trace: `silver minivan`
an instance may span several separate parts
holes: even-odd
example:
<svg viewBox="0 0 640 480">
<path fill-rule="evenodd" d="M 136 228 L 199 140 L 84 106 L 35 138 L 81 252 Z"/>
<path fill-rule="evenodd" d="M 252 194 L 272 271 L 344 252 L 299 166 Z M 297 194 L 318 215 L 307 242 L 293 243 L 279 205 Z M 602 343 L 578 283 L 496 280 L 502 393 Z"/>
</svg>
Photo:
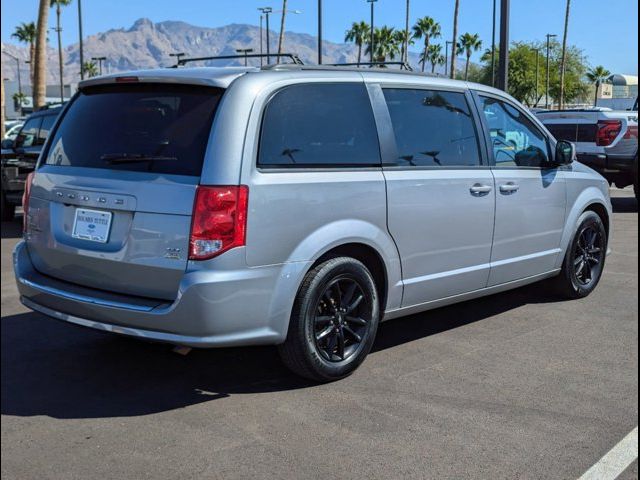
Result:
<svg viewBox="0 0 640 480">
<path fill-rule="evenodd" d="M 574 160 L 575 148 L 568 142 L 556 142 L 543 125 L 512 97 L 486 86 L 386 69 L 359 69 L 282 65 L 265 68 L 181 68 L 137 72 L 86 79 L 64 110 L 47 141 L 24 197 L 24 239 L 14 250 L 14 267 L 22 303 L 35 311 L 74 324 L 145 339 L 195 347 L 218 347 L 266 344 L 277 345 L 284 361 L 294 372 L 317 381 L 331 381 L 348 375 L 362 362 L 372 347 L 379 322 L 549 279 L 566 297 L 587 296 L 597 285 L 605 263 L 612 211 L 606 180 Z"/>
</svg>

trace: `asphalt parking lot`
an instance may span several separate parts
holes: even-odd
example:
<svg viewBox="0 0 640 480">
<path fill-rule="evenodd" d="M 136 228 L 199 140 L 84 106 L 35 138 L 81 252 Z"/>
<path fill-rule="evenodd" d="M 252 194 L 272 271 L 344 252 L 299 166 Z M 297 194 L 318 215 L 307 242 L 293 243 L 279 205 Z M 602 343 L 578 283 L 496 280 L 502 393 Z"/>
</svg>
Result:
<svg viewBox="0 0 640 480">
<path fill-rule="evenodd" d="M 143 343 L 64 324 L 27 310 L 19 302 L 9 259 L 20 234 L 20 223 L 2 223 L 1 413 L 2 479 L 241 478 L 523 478 L 576 479 L 638 425 L 638 212 L 632 190 L 614 191 L 614 235 L 604 276 L 597 290 L 587 299 L 569 302 L 551 296 L 544 285 L 527 286 L 519 290 L 385 323 L 380 329 L 373 353 L 351 378 L 331 384 L 317 386 L 294 377 L 280 364 L 275 348 L 247 348 L 195 351 L 185 357 L 176 354 L 167 346 Z M 619 478 L 638 478 L 637 458 Z"/>
</svg>

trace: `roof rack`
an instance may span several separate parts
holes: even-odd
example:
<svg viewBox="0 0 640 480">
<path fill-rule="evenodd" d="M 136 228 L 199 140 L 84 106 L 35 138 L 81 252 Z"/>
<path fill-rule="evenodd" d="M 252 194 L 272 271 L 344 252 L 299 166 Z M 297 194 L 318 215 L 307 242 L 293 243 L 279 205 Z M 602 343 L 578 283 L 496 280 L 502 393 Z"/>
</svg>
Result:
<svg viewBox="0 0 640 480">
<path fill-rule="evenodd" d="M 179 59 L 176 64 L 172 68 L 185 65 L 187 63 L 192 62 L 214 60 L 241 60 L 255 58 L 266 58 L 268 59 L 272 57 L 279 58 L 287 58 L 291 60 L 293 64 L 298 65 L 304 65 L 304 64 L 297 54 L 287 53 L 271 53 L 269 54 L 247 54 L 215 56 L 184 58 Z"/>
<path fill-rule="evenodd" d="M 349 63 L 345 63 L 327 64 L 328 66 L 343 67 L 358 67 L 367 66 L 371 68 L 374 67 L 379 67 L 381 68 L 387 66 L 399 66 L 401 70 L 413 71 L 413 68 L 406 62 L 401 62 L 386 61 L 382 62 L 369 62 Z"/>
</svg>

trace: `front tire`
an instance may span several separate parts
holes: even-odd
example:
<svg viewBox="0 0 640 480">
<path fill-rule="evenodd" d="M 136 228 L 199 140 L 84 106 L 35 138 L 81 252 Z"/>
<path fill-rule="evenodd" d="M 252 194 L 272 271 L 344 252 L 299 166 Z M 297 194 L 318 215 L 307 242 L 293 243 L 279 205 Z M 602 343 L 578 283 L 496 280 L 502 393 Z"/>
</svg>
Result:
<svg viewBox="0 0 640 480">
<path fill-rule="evenodd" d="M 599 215 L 592 211 L 586 211 L 579 217 L 577 230 L 567 250 L 560 275 L 556 278 L 556 286 L 560 294 L 571 299 L 585 298 L 595 289 L 601 278 L 605 263 L 608 240 L 605 226 Z"/>
<path fill-rule="evenodd" d="M 369 270 L 359 261 L 349 257 L 335 257 L 322 262 L 307 273 L 297 295 L 293 309 L 286 341 L 279 348 L 280 356 L 287 367 L 299 375 L 318 382 L 328 382 L 344 378 L 353 372 L 362 362 L 371 350 L 377 330 L 380 314 L 379 300 L 375 282 Z"/>
</svg>

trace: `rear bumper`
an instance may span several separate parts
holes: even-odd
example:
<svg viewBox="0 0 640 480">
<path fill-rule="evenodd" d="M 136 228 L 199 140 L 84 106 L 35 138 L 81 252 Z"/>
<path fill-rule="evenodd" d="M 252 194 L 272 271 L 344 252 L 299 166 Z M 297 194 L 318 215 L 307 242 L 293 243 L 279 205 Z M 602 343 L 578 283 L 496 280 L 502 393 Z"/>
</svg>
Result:
<svg viewBox="0 0 640 480">
<path fill-rule="evenodd" d="M 582 154 L 578 153 L 577 157 L 580 162 L 595 170 L 612 183 L 616 183 L 619 186 L 625 186 L 633 184 L 636 180 L 635 178 L 636 172 L 636 157 L 627 155 L 601 154 Z"/>
<path fill-rule="evenodd" d="M 292 284 L 306 271 L 307 263 L 295 263 L 254 268 L 214 271 L 198 271 L 185 274 L 176 300 L 172 303 L 106 293 L 63 282 L 41 274 L 34 269 L 24 242 L 19 242 L 13 253 L 14 270 L 22 303 L 29 308 L 59 320 L 104 331 L 156 341 L 204 348 L 247 345 L 276 344 L 283 342 L 286 337 L 290 312 L 297 286 Z"/>
</svg>

